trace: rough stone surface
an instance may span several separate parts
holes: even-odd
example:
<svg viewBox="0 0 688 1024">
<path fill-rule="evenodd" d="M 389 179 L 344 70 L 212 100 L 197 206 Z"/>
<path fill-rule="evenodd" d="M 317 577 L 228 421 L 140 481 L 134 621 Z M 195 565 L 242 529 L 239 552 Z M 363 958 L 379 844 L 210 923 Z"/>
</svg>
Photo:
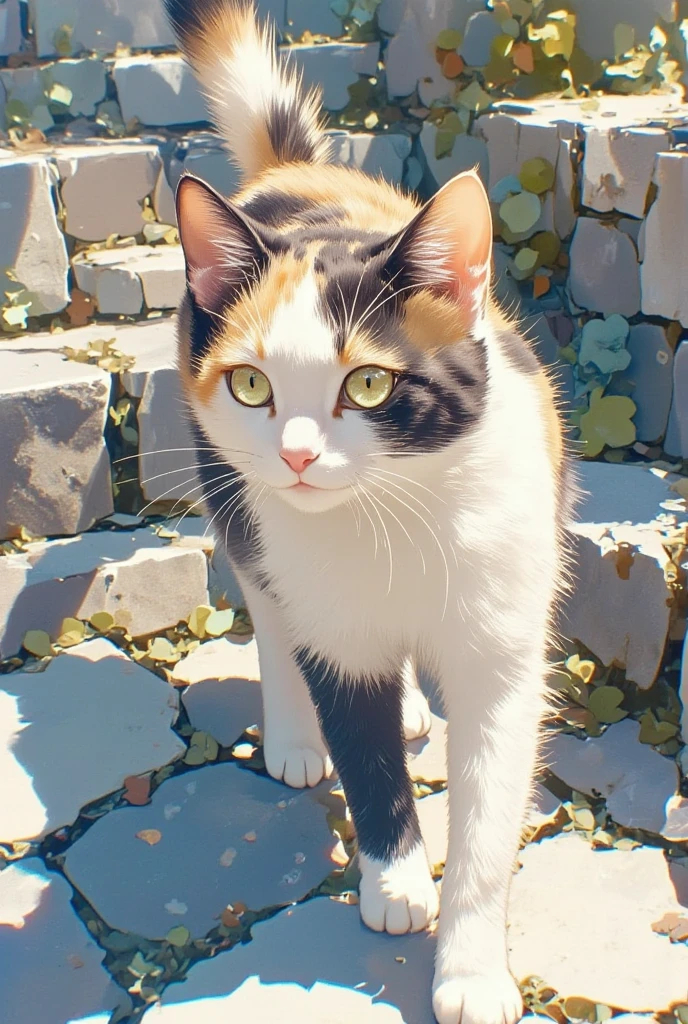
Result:
<svg viewBox="0 0 688 1024">
<path fill-rule="evenodd" d="M 203 96 L 192 70 L 181 56 L 170 55 L 162 57 L 134 57 L 118 59 L 114 62 L 113 76 L 123 117 L 126 122 L 135 117 L 144 125 L 161 126 L 207 122 L 208 114 Z"/>
<path fill-rule="evenodd" d="M 178 698 L 173 687 L 145 669 L 139 667 L 110 642 L 100 638 L 60 654 L 42 673 L 16 672 L 3 677 L 2 697 L 3 777 L 7 782 L 0 795 L 0 839 L 5 842 L 38 838 L 73 822 L 85 804 L 121 787 L 126 777 L 156 769 L 184 752 L 184 745 L 170 728 L 177 716 Z"/>
<path fill-rule="evenodd" d="M 333 157 L 335 161 L 359 169 L 372 176 L 382 175 L 388 181 L 401 183 L 404 173 L 404 164 L 411 151 L 411 138 L 403 133 L 380 135 L 360 133 L 342 132 L 328 132 L 332 141 Z"/>
<path fill-rule="evenodd" d="M 559 237 L 563 239 L 568 238 L 576 225 L 576 216 L 573 198 L 573 192 L 575 181 L 572 158 L 572 142 L 567 139 L 560 139 L 554 190 L 554 228 Z"/>
<path fill-rule="evenodd" d="M 174 626 L 189 615 L 193 608 L 208 601 L 206 556 L 201 551 L 168 544 L 147 529 L 130 531 L 86 533 L 74 538 L 29 545 L 25 553 L 0 558 L 0 656 L 7 657 L 17 652 L 28 629 L 42 629 L 57 638 L 64 617 L 88 618 L 98 611 L 108 611 L 135 636 L 144 635 Z"/>
<path fill-rule="evenodd" d="M 459 51 L 467 65 L 481 67 L 489 63 L 491 54 L 491 46 L 496 37 L 501 33 L 501 28 L 499 23 L 490 11 L 482 11 L 471 15 L 467 22 L 464 37 Z"/>
<path fill-rule="evenodd" d="M 439 159 L 435 155 L 435 143 L 437 127 L 425 122 L 420 133 L 420 146 L 434 184 L 439 188 L 457 174 L 477 166 L 483 182 L 487 183 L 489 176 L 489 159 L 487 146 L 481 138 L 465 135 L 457 135 L 452 153 Z"/>
<path fill-rule="evenodd" d="M 581 740 L 576 737 L 560 733 L 549 735 L 543 749 L 543 762 L 561 779 L 574 789 L 589 795 L 597 794 L 606 798 L 608 809 L 614 821 L 623 826 L 661 833 L 666 825 L 666 804 L 675 795 L 680 781 L 675 761 L 660 755 L 650 746 L 639 742 L 640 723 L 628 719 L 609 727 L 601 737 Z"/>
<path fill-rule="evenodd" d="M 303 70 L 304 83 L 307 88 L 313 85 L 323 86 L 323 104 L 326 110 L 341 110 L 349 103 L 348 87 L 358 81 L 359 75 L 372 75 L 376 74 L 379 49 L 378 43 L 355 44 L 351 43 L 329 43 L 318 45 L 296 45 L 289 48 L 290 59 Z"/>
<path fill-rule="evenodd" d="M 3 993 L 3 1017 L 17 1024 L 59 1024 L 70 1022 L 110 1020 L 111 1010 L 130 1008 L 131 1001 L 128 995 L 114 984 L 102 964 L 104 954 L 75 915 L 70 902 L 72 894 L 70 887 L 58 874 L 50 874 L 38 858 L 31 858 L 8 867 L 0 873 L 0 989 Z M 95 1016 L 106 1010 L 103 1017 Z"/>
<path fill-rule="evenodd" d="M 673 380 L 673 352 L 667 341 L 664 329 L 656 324 L 642 323 L 631 327 L 627 347 L 632 359 L 622 378 L 633 384 L 631 396 L 638 409 L 633 418 L 636 428 L 638 440 L 647 443 L 656 442 L 665 435 L 672 400 Z"/>
<path fill-rule="evenodd" d="M 651 183 L 657 154 L 669 150 L 669 133 L 659 128 L 639 128 L 604 131 L 598 128 L 585 130 L 584 146 L 582 204 L 600 212 L 618 211 L 639 218 L 644 216 L 648 190 Z"/>
<path fill-rule="evenodd" d="M 52 0 L 28 0 L 34 27 L 38 56 L 49 56 L 57 53 L 56 40 L 60 29 L 67 24 L 72 30 L 71 34 L 62 37 L 61 41 L 68 39 L 72 54 L 95 51 L 113 53 L 119 44 L 133 48 L 175 47 L 175 39 L 160 0 L 62 0 L 57 4 Z"/>
<path fill-rule="evenodd" d="M 65 360 L 49 343 L 42 348 L 33 348 L 15 340 L 4 343 L 0 350 L 0 435 L 4 440 L 0 449 L 0 538 L 15 536 L 23 525 L 35 536 L 75 533 L 88 528 L 97 520 L 113 511 L 109 464 L 103 436 L 110 398 L 110 376 L 98 368 Z"/>
<path fill-rule="evenodd" d="M 660 153 L 656 158 L 654 181 L 658 187 L 658 194 L 648 213 L 644 227 L 644 258 L 641 266 L 642 312 L 647 315 L 655 315 L 678 321 L 684 326 L 688 326 L 688 296 L 681 275 L 676 273 L 676 267 L 685 265 L 688 258 L 688 224 L 685 219 L 686 206 L 684 200 L 688 186 L 688 152 Z"/>
<path fill-rule="evenodd" d="M 673 366 L 673 377 L 672 400 L 666 436 L 664 444 L 665 450 L 672 455 L 679 455 L 683 458 L 688 458 L 688 342 L 682 341 L 676 350 Z"/>
<path fill-rule="evenodd" d="M 674 876 L 660 849 L 647 847 L 628 852 L 616 850 L 596 851 L 585 841 L 573 835 L 564 835 L 529 845 L 519 856 L 523 866 L 513 879 L 509 915 L 508 940 L 512 970 L 518 979 L 534 974 L 544 979 L 563 996 L 582 995 L 599 1003 L 633 1011 L 649 1011 L 685 1001 L 688 995 L 688 946 L 654 934 L 651 925 L 669 912 L 686 913 L 677 896 Z M 591 928 L 594 928 L 594 943 L 591 947 Z"/>
<path fill-rule="evenodd" d="M 176 309 L 183 296 L 186 284 L 184 258 L 181 246 L 161 245 L 157 246 L 133 246 L 121 249 L 100 251 L 78 257 L 72 262 L 78 287 L 95 298 L 100 312 L 104 314 L 122 313 L 127 314 L 140 313 L 144 304 L 147 309 Z"/>
<path fill-rule="evenodd" d="M 222 746 L 231 746 L 247 727 L 255 725 L 262 729 L 263 717 L 257 642 L 240 643 L 224 637 L 204 644 L 177 664 L 172 672 L 175 683 L 186 682 L 188 686 L 181 698 L 194 729 L 210 733 Z"/>
<path fill-rule="evenodd" d="M 58 223 L 52 192 L 52 181 L 48 163 L 43 159 L 7 157 L 0 162 L 0 267 L 13 269 L 17 279 L 31 294 L 31 316 L 60 312 L 69 302 L 68 277 L 69 263 L 64 239 Z"/>
<path fill-rule="evenodd" d="M 614 32 L 617 25 L 623 23 L 634 26 L 637 42 L 647 43 L 650 32 L 660 19 L 671 22 L 676 18 L 675 7 L 671 0 L 606 0 L 602 6 L 595 0 L 570 0 L 569 9 L 575 13 L 577 18 L 576 31 L 578 44 L 587 55 L 597 60 L 607 59 L 615 53 Z"/>
<path fill-rule="evenodd" d="M 163 937 L 174 925 L 183 924 L 198 938 L 216 926 L 226 904 L 241 901 L 254 910 L 299 899 L 328 875 L 333 866 L 329 856 L 336 843 L 327 826 L 325 806 L 317 802 L 325 796 L 328 787 L 298 792 L 232 764 L 218 764 L 168 779 L 154 794 L 150 805 L 124 809 L 103 817 L 67 851 L 65 862 L 67 876 L 99 910 L 111 926 L 150 937 Z M 163 837 L 154 847 L 137 838 L 138 831 L 157 828 Z"/>
<path fill-rule="evenodd" d="M 7 0 L 0 9 L 0 56 L 6 56 L 19 50 L 22 42 L 20 8 L 19 0 Z"/>
<path fill-rule="evenodd" d="M 609 315 L 616 312 L 628 318 L 638 313 L 640 308 L 640 271 L 636 249 L 629 236 L 612 225 L 608 225 L 591 217 L 579 217 L 570 247 L 570 287 L 573 300 L 581 308 Z"/>
<path fill-rule="evenodd" d="M 136 143 L 105 143 L 95 145 L 66 147 L 57 151 L 57 163 L 62 179 L 62 197 L 66 211 L 65 232 L 82 241 L 101 241 L 113 234 L 128 236 L 141 232 L 145 222 L 142 216 L 142 202 L 154 189 L 162 165 L 158 147 Z"/>
<path fill-rule="evenodd" d="M 320 34 L 331 37 L 339 37 L 342 33 L 342 22 L 331 9 L 329 3 L 324 3 L 320 0 L 286 0 L 286 13 L 289 32 L 298 40 L 305 30 L 315 35 Z"/>
<path fill-rule="evenodd" d="M 226 151 L 216 144 L 212 146 L 195 146 L 190 148 L 184 163 L 184 171 L 200 177 L 222 194 L 229 197 L 237 190 L 240 180 L 240 174 L 238 168 L 230 161 Z"/>
</svg>

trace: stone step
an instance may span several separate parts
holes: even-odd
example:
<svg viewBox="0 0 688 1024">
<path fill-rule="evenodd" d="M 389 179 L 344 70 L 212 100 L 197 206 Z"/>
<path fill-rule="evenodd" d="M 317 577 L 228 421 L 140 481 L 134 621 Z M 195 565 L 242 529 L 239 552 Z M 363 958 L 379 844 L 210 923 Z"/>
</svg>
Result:
<svg viewBox="0 0 688 1024">
<path fill-rule="evenodd" d="M 147 311 L 177 308 L 183 296 L 186 285 L 184 256 L 181 246 L 177 245 L 132 246 L 97 252 L 87 252 L 77 255 L 72 262 L 76 283 L 79 289 L 94 298 L 97 310 L 102 314 L 117 314 L 138 315 Z"/>
</svg>

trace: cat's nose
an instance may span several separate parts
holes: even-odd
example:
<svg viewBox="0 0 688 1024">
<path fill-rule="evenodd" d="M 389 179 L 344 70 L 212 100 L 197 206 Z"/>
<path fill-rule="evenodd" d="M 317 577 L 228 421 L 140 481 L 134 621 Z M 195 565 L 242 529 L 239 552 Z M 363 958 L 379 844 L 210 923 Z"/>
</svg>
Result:
<svg viewBox="0 0 688 1024">
<path fill-rule="evenodd" d="M 307 467 L 319 457 L 319 453 L 308 448 L 292 449 L 282 448 L 280 452 L 280 456 L 290 467 L 295 472 L 300 475 Z"/>
</svg>

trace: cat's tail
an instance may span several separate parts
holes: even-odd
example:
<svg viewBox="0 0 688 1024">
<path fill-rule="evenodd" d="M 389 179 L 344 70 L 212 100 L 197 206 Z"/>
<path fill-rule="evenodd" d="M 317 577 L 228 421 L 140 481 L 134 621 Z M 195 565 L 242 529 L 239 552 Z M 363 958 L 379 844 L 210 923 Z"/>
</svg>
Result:
<svg viewBox="0 0 688 1024">
<path fill-rule="evenodd" d="M 194 69 L 207 97 L 214 122 L 223 136 L 234 159 L 248 181 L 268 168 L 291 162 L 323 163 L 328 159 L 329 147 L 321 118 L 320 93 L 316 89 L 304 90 L 299 71 L 281 61 L 275 49 L 273 27 L 259 24 L 251 0 L 165 0 L 166 9 L 188 60 Z"/>
</svg>

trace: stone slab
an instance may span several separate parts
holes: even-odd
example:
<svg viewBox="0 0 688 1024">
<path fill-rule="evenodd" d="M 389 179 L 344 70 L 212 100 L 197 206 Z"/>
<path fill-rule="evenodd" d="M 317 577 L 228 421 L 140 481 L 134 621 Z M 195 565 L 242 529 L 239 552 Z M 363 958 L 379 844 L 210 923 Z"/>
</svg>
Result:
<svg viewBox="0 0 688 1024">
<path fill-rule="evenodd" d="M 405 162 L 411 153 L 412 141 L 410 136 L 400 133 L 381 135 L 332 131 L 327 133 L 332 141 L 333 160 L 358 169 L 374 177 L 381 175 L 388 181 L 400 183 L 404 176 Z"/>
<path fill-rule="evenodd" d="M 75 914 L 70 902 L 72 895 L 70 887 L 59 874 L 48 872 L 40 860 L 30 858 L 0 871 L 0 989 L 3 994 L 3 1017 L 14 1024 L 76 1024 L 80 1021 L 109 1020 L 112 1011 L 132 1007 L 129 996 L 114 984 L 102 963 L 104 955 Z"/>
<path fill-rule="evenodd" d="M 606 131 L 596 127 L 584 130 L 584 144 L 582 205 L 600 212 L 610 212 L 614 210 L 638 218 L 644 217 L 648 191 L 652 180 L 657 154 L 670 149 L 670 132 L 657 128 L 644 127 Z"/>
<path fill-rule="evenodd" d="M 433 190 L 443 185 L 458 173 L 477 167 L 483 183 L 487 184 L 490 175 L 488 147 L 482 138 L 466 135 L 456 136 L 452 153 L 438 159 L 435 155 L 435 143 L 437 128 L 426 121 L 423 125 L 419 138 L 421 150 L 431 178 L 430 184 Z"/>
<path fill-rule="evenodd" d="M 65 873 L 112 927 L 150 937 L 163 937 L 174 925 L 183 924 L 198 938 L 217 926 L 219 917 L 228 903 L 241 901 L 253 910 L 298 900 L 327 876 L 334 866 L 329 858 L 336 841 L 327 827 L 325 805 L 318 803 L 329 787 L 299 792 L 227 762 L 170 778 L 157 789 L 149 806 L 123 809 L 103 817 L 66 852 Z M 139 831 L 157 829 L 162 839 L 152 847 L 136 836 Z"/>
<path fill-rule="evenodd" d="M 659 153 L 656 160 L 653 180 L 658 188 L 657 196 L 649 210 L 644 227 L 643 260 L 641 267 L 642 313 L 680 321 L 684 327 L 688 326 L 688 299 L 681 275 L 676 273 L 676 266 L 683 266 L 688 258 L 688 227 L 685 198 L 688 187 L 688 152 Z"/>
<path fill-rule="evenodd" d="M 122 58 L 115 61 L 112 73 L 123 117 L 125 122 L 135 117 L 142 124 L 152 126 L 180 125 L 207 122 L 209 118 L 204 98 L 195 76 L 183 57 L 175 55 L 160 57 L 143 56 Z"/>
<path fill-rule="evenodd" d="M 190 721 L 195 729 L 210 733 L 222 746 L 230 746 L 235 743 L 245 729 L 253 725 L 263 728 L 262 694 L 259 683 L 260 675 L 256 640 L 242 643 L 225 638 L 205 643 L 177 664 L 172 675 L 175 682 L 188 684 L 182 695 L 182 701 Z"/>
<path fill-rule="evenodd" d="M 19 0 L 6 0 L 0 11 L 0 56 L 6 56 L 16 52 L 20 49 L 22 41 L 20 5 Z"/>
<path fill-rule="evenodd" d="M 178 697 L 173 687 L 157 676 L 140 667 L 107 640 L 99 638 L 59 654 L 42 673 L 20 671 L 3 676 L 2 697 L 3 778 L 8 781 L 0 795 L 0 840 L 7 842 L 39 838 L 73 822 L 84 805 L 122 787 L 125 778 L 158 768 L 184 753 L 185 746 L 171 729 L 178 712 Z"/>
<path fill-rule="evenodd" d="M 176 44 L 174 36 L 160 0 L 62 0 L 57 4 L 52 0 L 28 0 L 34 30 L 38 57 L 64 54 L 62 47 L 68 47 L 72 54 L 95 51 L 112 54 L 119 44 L 136 49 L 163 47 L 174 48 Z M 72 31 L 61 32 L 63 25 Z"/>
<path fill-rule="evenodd" d="M 318 0 L 286 0 L 286 17 L 288 30 L 293 37 L 299 39 L 306 30 L 314 35 L 323 35 L 331 37 L 339 37 L 342 33 L 342 23 L 340 19 L 332 10 L 329 3 Z"/>
<path fill-rule="evenodd" d="M 688 342 L 682 340 L 676 351 L 673 364 L 673 376 L 672 399 L 667 430 L 664 445 L 666 451 L 672 455 L 688 459 Z"/>
<path fill-rule="evenodd" d="M 647 44 L 651 29 L 661 20 L 672 22 L 676 18 L 675 7 L 671 0 L 606 0 L 602 6 L 595 0 L 570 0 L 569 9 L 577 15 L 576 30 L 577 42 L 586 54 L 596 60 L 609 59 L 615 55 L 614 31 L 619 22 L 631 25 L 635 28 L 635 42 Z"/>
<path fill-rule="evenodd" d="M 637 407 L 633 419 L 636 426 L 637 439 L 648 444 L 662 439 L 667 428 L 673 392 L 673 351 L 667 340 L 665 330 L 659 324 L 641 323 L 631 327 L 626 347 L 631 355 L 631 361 L 626 371 L 621 375 L 623 380 L 632 383 L 631 396 Z"/>
<path fill-rule="evenodd" d="M 639 313 L 641 300 L 640 285 L 640 269 L 635 245 L 628 235 L 614 226 L 590 217 L 578 217 L 570 248 L 570 272 L 569 283 L 573 300 L 580 308 L 608 315 L 619 313 L 627 318 Z"/>
<path fill-rule="evenodd" d="M 99 311 L 104 314 L 136 314 L 141 312 L 144 305 L 148 310 L 165 309 L 177 309 L 186 288 L 185 264 L 181 245 L 159 245 L 155 246 L 136 246 L 79 255 L 72 261 L 78 288 L 95 298 Z"/>
<path fill-rule="evenodd" d="M 341 110 L 349 103 L 348 87 L 358 81 L 360 75 L 374 76 L 376 72 L 379 53 L 379 43 L 328 43 L 319 45 L 296 45 L 289 47 L 290 60 L 302 69 L 305 87 L 321 86 L 323 91 L 323 107 L 328 110 Z"/>
</svg>

